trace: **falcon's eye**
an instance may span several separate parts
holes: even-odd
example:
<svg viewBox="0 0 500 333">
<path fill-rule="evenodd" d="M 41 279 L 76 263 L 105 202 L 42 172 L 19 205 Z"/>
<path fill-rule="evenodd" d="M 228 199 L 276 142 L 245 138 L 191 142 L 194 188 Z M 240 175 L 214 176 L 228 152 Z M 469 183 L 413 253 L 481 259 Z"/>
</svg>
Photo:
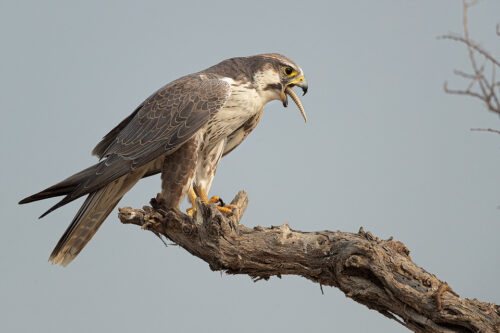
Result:
<svg viewBox="0 0 500 333">
<path fill-rule="evenodd" d="M 283 68 L 283 72 L 288 76 L 290 76 L 295 72 L 293 68 L 289 66 L 284 66 Z"/>
</svg>

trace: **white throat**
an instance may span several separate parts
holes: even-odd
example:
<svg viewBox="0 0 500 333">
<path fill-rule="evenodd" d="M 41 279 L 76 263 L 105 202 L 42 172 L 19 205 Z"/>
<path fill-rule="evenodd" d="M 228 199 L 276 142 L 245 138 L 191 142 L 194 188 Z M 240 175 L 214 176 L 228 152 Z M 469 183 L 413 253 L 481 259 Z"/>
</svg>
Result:
<svg viewBox="0 0 500 333">
<path fill-rule="evenodd" d="M 277 89 L 270 89 L 269 85 L 277 84 L 280 80 L 279 74 L 273 70 L 268 69 L 263 71 L 259 71 L 254 74 L 254 84 L 258 94 L 261 98 L 263 105 L 273 100 L 277 100 L 281 99 L 281 92 L 277 91 Z"/>
</svg>

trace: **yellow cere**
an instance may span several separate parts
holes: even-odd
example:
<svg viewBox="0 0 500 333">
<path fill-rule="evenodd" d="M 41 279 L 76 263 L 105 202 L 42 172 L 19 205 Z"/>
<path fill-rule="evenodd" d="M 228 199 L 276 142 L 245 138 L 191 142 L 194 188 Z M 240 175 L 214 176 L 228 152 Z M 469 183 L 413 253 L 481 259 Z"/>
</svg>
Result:
<svg viewBox="0 0 500 333">
<path fill-rule="evenodd" d="M 304 82 L 305 79 L 304 76 L 300 76 L 295 78 L 288 84 L 297 84 L 303 82 Z"/>
</svg>

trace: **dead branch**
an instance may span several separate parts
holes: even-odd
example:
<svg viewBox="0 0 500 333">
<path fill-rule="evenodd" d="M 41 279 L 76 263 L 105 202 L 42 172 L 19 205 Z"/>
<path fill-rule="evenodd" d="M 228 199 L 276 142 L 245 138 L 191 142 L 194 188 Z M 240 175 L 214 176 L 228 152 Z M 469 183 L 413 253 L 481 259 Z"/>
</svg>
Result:
<svg viewBox="0 0 500 333">
<path fill-rule="evenodd" d="M 476 98 L 484 102 L 488 110 L 492 112 L 500 115 L 500 81 L 496 81 L 496 70 L 500 68 L 500 61 L 498 60 L 476 42 L 470 38 L 468 19 L 468 12 L 471 7 L 479 2 L 478 0 L 469 2 L 463 0 L 463 18 L 464 36 L 453 34 L 444 35 L 438 38 L 453 40 L 465 44 L 467 48 L 470 62 L 472 67 L 472 74 L 461 71 L 455 70 L 454 74 L 470 81 L 466 89 L 449 89 L 446 81 L 444 85 L 444 91 L 450 94 L 467 95 Z M 500 36 L 500 23 L 496 27 L 496 34 Z M 477 57 L 482 58 L 480 66 Z M 490 74 L 485 73 L 490 67 Z"/>
<path fill-rule="evenodd" d="M 255 281 L 266 280 L 273 276 L 298 275 L 324 286 L 338 287 L 348 297 L 398 322 L 416 332 L 500 332 L 500 309 L 498 305 L 459 297 L 447 284 L 418 266 L 411 259 L 407 247 L 402 243 L 391 239 L 383 240 L 362 229 L 356 234 L 352 233 L 327 231 L 305 232 L 291 229 L 288 223 L 278 226 L 249 228 L 239 223 L 248 201 L 246 192 L 240 191 L 231 203 L 238 207 L 231 217 L 223 216 L 213 204 L 206 204 L 198 199 L 195 216 L 191 218 L 181 212 L 164 209 L 156 198 L 151 201 L 153 207 L 146 206 L 141 210 L 128 207 L 120 209 L 119 216 L 122 223 L 138 225 L 157 234 L 162 235 L 208 263 L 213 271 L 223 271 L 229 274 L 247 274 Z"/>
<path fill-rule="evenodd" d="M 493 129 L 489 128 L 471 128 L 471 131 L 477 131 L 490 132 L 500 134 L 500 130 Z"/>
</svg>

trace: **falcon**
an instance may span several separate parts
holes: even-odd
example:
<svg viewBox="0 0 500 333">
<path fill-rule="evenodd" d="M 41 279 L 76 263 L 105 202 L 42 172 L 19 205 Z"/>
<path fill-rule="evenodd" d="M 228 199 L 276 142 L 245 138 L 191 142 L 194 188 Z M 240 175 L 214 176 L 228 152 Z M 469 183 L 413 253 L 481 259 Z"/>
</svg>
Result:
<svg viewBox="0 0 500 333">
<path fill-rule="evenodd" d="M 40 218 L 60 207 L 87 194 L 86 199 L 52 252 L 49 259 L 54 264 L 67 265 L 75 258 L 91 239 L 106 218 L 125 194 L 142 178 L 161 173 L 161 201 L 167 208 L 178 209 L 186 194 L 193 206 L 187 210 L 190 215 L 194 214 L 197 195 L 206 202 L 218 203 L 218 210 L 230 214 L 233 207 L 224 204 L 218 197 L 207 198 L 220 159 L 235 149 L 257 125 L 262 116 L 264 105 L 272 100 L 280 100 L 284 106 L 288 106 L 288 95 L 296 103 L 306 122 L 307 120 L 302 104 L 292 88 L 298 85 L 306 94 L 308 87 L 302 70 L 295 62 L 282 55 L 274 53 L 227 59 L 207 69 L 180 78 L 162 87 L 136 108 L 134 112 L 112 129 L 93 150 L 92 154 L 100 158 L 99 162 L 40 192 L 21 200 L 21 204 L 59 196 L 65 197 L 48 210 Z"/>
</svg>

